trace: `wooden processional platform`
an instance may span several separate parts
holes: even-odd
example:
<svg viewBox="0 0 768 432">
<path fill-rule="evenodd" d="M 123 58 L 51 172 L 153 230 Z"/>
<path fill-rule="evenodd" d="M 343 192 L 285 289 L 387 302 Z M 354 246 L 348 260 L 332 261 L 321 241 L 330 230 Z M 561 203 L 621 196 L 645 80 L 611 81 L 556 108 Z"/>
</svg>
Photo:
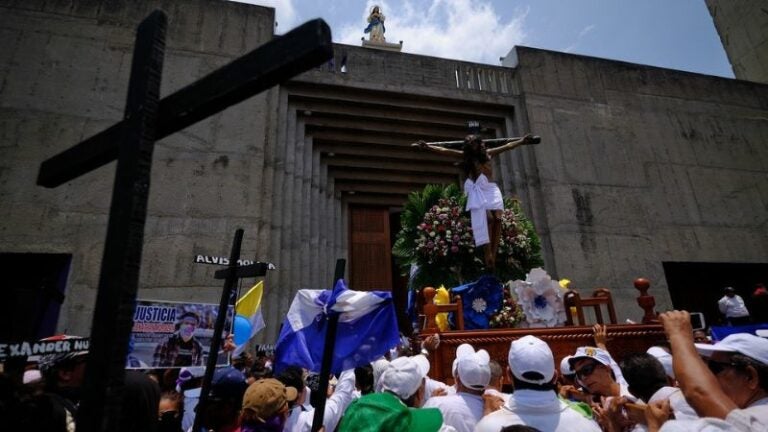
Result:
<svg viewBox="0 0 768 432">
<path fill-rule="evenodd" d="M 475 350 L 483 349 L 506 370 L 508 354 L 511 342 L 527 335 L 532 335 L 546 341 L 553 351 L 556 370 L 559 370 L 559 364 L 563 357 L 571 355 L 581 346 L 595 346 L 592 325 L 575 325 L 547 328 L 524 328 L 441 331 L 434 326 L 426 325 L 418 336 L 422 340 L 433 334 L 439 333 L 440 341 L 438 348 L 429 354 L 430 366 L 429 377 L 453 385 L 453 379 L 451 371 L 457 347 L 465 343 L 471 344 Z M 653 308 L 655 301 L 653 297 L 647 294 L 649 283 L 643 279 L 636 279 L 635 286 L 640 292 L 637 302 L 644 311 L 643 324 L 607 324 L 607 348 L 617 363 L 625 356 L 632 353 L 644 352 L 650 347 L 656 345 L 666 345 L 666 337 L 662 327 L 657 321 Z M 426 322 L 434 322 L 434 314 L 427 313 Z M 566 302 L 566 309 L 570 307 Z"/>
</svg>

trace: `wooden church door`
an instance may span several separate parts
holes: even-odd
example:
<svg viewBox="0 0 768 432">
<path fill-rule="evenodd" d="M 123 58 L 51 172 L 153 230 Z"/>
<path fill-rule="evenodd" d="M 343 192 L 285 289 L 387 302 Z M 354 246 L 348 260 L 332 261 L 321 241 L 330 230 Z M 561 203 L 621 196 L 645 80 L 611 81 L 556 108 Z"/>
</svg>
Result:
<svg viewBox="0 0 768 432">
<path fill-rule="evenodd" d="M 378 290 L 390 290 L 392 286 L 390 230 L 389 211 L 387 207 L 372 207 L 350 206 L 349 210 L 350 244 L 349 254 L 350 268 L 350 289 L 363 291 Z"/>
</svg>

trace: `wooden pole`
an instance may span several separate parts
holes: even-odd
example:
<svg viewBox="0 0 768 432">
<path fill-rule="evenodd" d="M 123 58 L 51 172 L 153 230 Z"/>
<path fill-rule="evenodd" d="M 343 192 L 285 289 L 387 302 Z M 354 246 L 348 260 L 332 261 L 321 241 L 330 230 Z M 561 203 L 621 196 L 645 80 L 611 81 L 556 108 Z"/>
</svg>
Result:
<svg viewBox="0 0 768 432">
<path fill-rule="evenodd" d="M 231 301 L 233 288 L 238 280 L 237 271 L 238 261 L 240 257 L 242 240 L 244 232 L 243 229 L 237 229 L 233 241 L 227 275 L 221 295 L 218 313 L 210 346 L 209 353 L 205 368 L 201 391 L 196 410 L 197 410 L 193 426 L 192 431 L 199 431 L 201 426 L 200 423 L 201 415 L 206 406 L 213 376 L 217 364 L 218 354 L 221 344 L 221 338 L 226 320 L 228 308 Z"/>
<path fill-rule="evenodd" d="M 326 317 L 327 321 L 324 350 L 320 374 L 320 381 L 318 391 L 323 397 L 319 398 L 319 403 L 315 408 L 311 432 L 317 432 L 323 426 L 323 422 L 327 392 L 335 347 L 339 313 L 335 312 L 329 310 Z M 333 285 L 332 283 L 332 291 L 339 279 L 343 279 L 346 260 L 342 259 L 338 259 L 336 263 Z"/>
</svg>

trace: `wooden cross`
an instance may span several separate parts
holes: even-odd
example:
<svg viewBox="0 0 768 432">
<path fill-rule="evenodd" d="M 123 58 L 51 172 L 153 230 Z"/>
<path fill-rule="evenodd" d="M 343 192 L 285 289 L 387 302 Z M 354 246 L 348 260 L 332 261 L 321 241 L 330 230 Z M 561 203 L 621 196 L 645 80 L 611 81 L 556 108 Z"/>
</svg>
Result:
<svg viewBox="0 0 768 432">
<path fill-rule="evenodd" d="M 214 332 L 212 337 L 200 395 L 197 406 L 197 414 L 202 413 L 206 406 L 213 376 L 216 366 L 227 314 L 227 310 L 231 301 L 233 291 L 238 279 L 248 277 L 257 277 L 264 276 L 269 267 L 267 263 L 258 262 L 247 266 L 238 266 L 237 262 L 240 258 L 243 230 L 237 229 L 234 237 L 227 269 L 217 271 L 215 275 L 216 279 L 225 279 L 220 301 L 217 318 L 214 328 Z M 201 415 L 196 415 L 192 430 L 199 432 Z"/>
<path fill-rule="evenodd" d="M 324 350 L 321 364 L 320 379 L 319 386 L 317 390 L 321 395 L 326 395 L 328 387 L 335 347 L 338 324 L 340 314 L 329 310 L 329 314 L 324 318 L 328 321 L 326 329 Z M 323 426 L 326 398 L 318 398 L 318 404 L 315 408 L 311 432 L 317 432 Z M 346 260 L 342 259 L 337 259 L 335 269 L 333 282 L 331 285 L 331 292 L 335 287 L 336 283 L 343 278 L 346 264 Z"/>
<path fill-rule="evenodd" d="M 117 159 L 117 166 L 91 333 L 91 344 L 83 387 L 83 395 L 77 417 L 78 432 L 119 431 L 125 361 L 137 293 L 154 142 L 325 62 L 333 56 L 330 29 L 321 19 L 310 21 L 288 33 L 267 43 L 169 96 L 159 99 L 167 22 L 166 14 L 156 10 L 138 26 L 124 119 L 100 133 L 43 162 L 38 177 L 38 186 L 55 187 Z"/>
<path fill-rule="evenodd" d="M 482 139 L 483 143 L 485 143 L 487 148 L 492 148 L 497 147 L 506 143 L 510 141 L 521 139 L 523 137 L 507 137 L 509 138 L 504 138 Z M 427 142 L 426 144 L 434 146 L 439 146 L 451 148 L 461 148 L 465 141 L 463 140 L 457 140 L 453 141 L 445 141 Z M 541 141 L 541 137 L 535 135 L 530 143 L 533 144 L 539 144 Z"/>
</svg>

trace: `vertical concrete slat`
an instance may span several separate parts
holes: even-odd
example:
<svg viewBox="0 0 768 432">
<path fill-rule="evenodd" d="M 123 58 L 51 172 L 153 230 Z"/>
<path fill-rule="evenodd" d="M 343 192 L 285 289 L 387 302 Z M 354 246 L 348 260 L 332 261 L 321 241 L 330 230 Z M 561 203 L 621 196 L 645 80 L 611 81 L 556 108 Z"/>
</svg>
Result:
<svg viewBox="0 0 768 432">
<path fill-rule="evenodd" d="M 321 280 L 320 269 L 321 256 L 323 256 L 326 249 L 323 248 L 321 238 L 322 238 L 321 227 L 322 208 L 321 204 L 323 195 L 320 182 L 320 152 L 313 149 L 311 157 L 312 158 L 311 167 L 311 189 L 310 193 L 311 197 L 310 214 L 310 247 L 315 253 L 310 254 L 310 278 L 312 282 Z M 307 140 L 313 140 L 310 136 Z"/>
<path fill-rule="evenodd" d="M 312 282 L 311 262 L 313 256 L 321 253 L 317 248 L 312 246 L 312 236 L 311 232 L 312 222 L 311 220 L 313 211 L 312 206 L 312 192 L 313 142 L 311 137 L 307 137 L 304 127 L 302 127 L 302 139 L 304 143 L 304 167 L 301 180 L 302 184 L 301 209 L 301 241 L 299 246 L 301 255 L 301 278 L 300 287 L 309 287 Z"/>
<path fill-rule="evenodd" d="M 284 180 L 281 192 L 283 211 L 281 216 L 283 220 L 280 255 L 283 270 L 281 274 L 281 313 L 286 313 L 294 296 L 295 288 L 293 283 L 295 270 L 295 264 L 292 259 L 292 245 L 294 241 L 294 230 L 293 215 L 295 211 L 293 207 L 295 158 L 295 132 L 296 122 L 295 109 L 288 98 L 287 105 L 287 114 L 283 146 L 285 151 Z"/>
</svg>

